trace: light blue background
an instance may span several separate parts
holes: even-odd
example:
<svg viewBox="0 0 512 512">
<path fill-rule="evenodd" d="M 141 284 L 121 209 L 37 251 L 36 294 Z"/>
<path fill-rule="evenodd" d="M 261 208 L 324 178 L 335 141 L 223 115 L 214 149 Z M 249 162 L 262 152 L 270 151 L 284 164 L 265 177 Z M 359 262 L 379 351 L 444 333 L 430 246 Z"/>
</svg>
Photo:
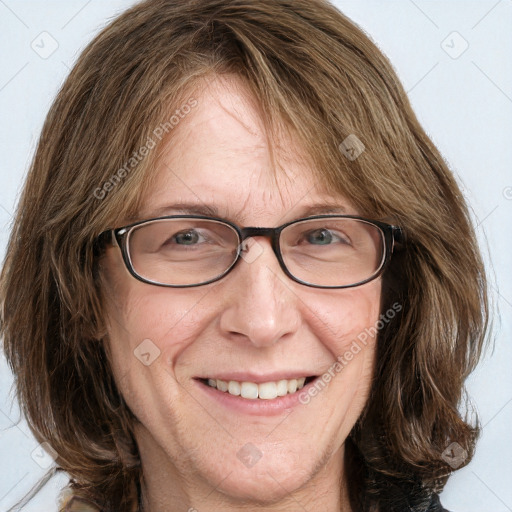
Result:
<svg viewBox="0 0 512 512">
<path fill-rule="evenodd" d="M 364 29 L 391 60 L 405 86 L 418 117 L 453 169 L 473 210 L 479 236 L 491 271 L 492 289 L 500 316 L 494 315 L 497 332 L 494 352 L 489 351 L 484 361 L 467 383 L 484 428 L 474 460 L 451 478 L 442 496 L 443 505 L 454 512 L 512 511 L 512 442 L 510 432 L 512 424 L 511 320 L 512 314 L 512 55 L 512 0 L 484 1 L 389 0 L 385 2 L 364 0 L 337 0 L 336 5 Z M 127 0 L 46 0 L 0 0 L 0 244 L 0 258 L 3 258 L 13 211 L 46 113 L 52 100 L 81 50 L 107 21 L 133 3 Z M 4 359 L 0 358 L 0 512 L 5 511 L 30 489 L 45 472 L 35 461 L 52 462 L 43 458 L 24 421 L 18 423 L 19 413 L 9 394 L 12 379 Z M 56 511 L 55 498 L 66 477 L 60 476 L 53 479 L 23 511 Z M 52 45 L 59 45 L 51 56 Z"/>
</svg>

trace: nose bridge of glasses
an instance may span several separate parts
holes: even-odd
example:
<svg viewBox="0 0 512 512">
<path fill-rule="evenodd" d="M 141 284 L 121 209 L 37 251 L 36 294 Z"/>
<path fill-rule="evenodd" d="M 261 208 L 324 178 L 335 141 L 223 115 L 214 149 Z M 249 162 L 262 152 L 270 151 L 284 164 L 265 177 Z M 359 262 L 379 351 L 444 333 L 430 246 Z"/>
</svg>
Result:
<svg viewBox="0 0 512 512">
<path fill-rule="evenodd" d="M 277 246 L 277 242 L 279 230 L 279 228 L 253 227 L 247 227 L 240 230 L 241 236 L 241 243 L 242 249 L 244 241 L 250 238 L 259 236 L 269 238 L 274 251 Z"/>
<path fill-rule="evenodd" d="M 284 265 L 279 244 L 279 235 L 281 231 L 281 227 L 272 228 L 262 227 L 246 227 L 239 230 L 240 237 L 239 258 L 250 264 L 257 260 L 263 254 L 264 250 L 262 245 L 263 241 L 259 242 L 254 239 L 254 248 L 252 244 L 246 247 L 245 241 L 250 238 L 255 238 L 260 237 L 269 239 L 271 251 L 274 255 L 275 260 L 273 264 L 278 265 L 287 275 L 288 273 Z M 267 268 L 272 260 L 265 259 L 263 266 Z M 267 258 L 272 258 L 271 254 L 267 252 Z M 276 274 L 273 271 L 271 275 Z"/>
</svg>

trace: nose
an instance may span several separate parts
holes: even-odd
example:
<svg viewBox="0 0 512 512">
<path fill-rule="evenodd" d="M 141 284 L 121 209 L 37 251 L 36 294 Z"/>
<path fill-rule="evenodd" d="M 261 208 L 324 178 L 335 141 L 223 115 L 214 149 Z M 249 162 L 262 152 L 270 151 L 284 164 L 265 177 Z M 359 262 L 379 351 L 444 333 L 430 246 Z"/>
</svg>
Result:
<svg viewBox="0 0 512 512">
<path fill-rule="evenodd" d="M 299 306 L 299 299 L 295 292 L 293 282 L 283 273 L 269 240 L 262 237 L 255 237 L 247 240 L 247 248 L 237 265 L 225 279 L 223 285 L 226 294 L 220 320 L 220 327 L 224 335 L 234 338 L 245 339 L 257 347 L 271 346 L 285 336 L 290 336 L 298 331 L 301 321 Z"/>
</svg>

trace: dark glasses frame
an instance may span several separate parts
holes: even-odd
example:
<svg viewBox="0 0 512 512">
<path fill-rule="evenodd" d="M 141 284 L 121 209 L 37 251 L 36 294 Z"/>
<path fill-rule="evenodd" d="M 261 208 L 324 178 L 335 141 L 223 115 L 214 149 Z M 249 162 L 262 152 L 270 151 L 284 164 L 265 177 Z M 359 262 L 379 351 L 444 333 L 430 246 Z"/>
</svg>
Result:
<svg viewBox="0 0 512 512">
<path fill-rule="evenodd" d="M 404 231 L 398 226 L 353 215 L 333 215 L 325 214 L 296 219 L 276 227 L 246 227 L 242 228 L 226 219 L 201 215 L 171 215 L 143 220 L 125 226 L 104 231 L 97 238 L 98 246 L 102 247 L 106 244 L 116 245 L 120 248 L 125 265 L 130 274 L 136 279 L 142 282 L 153 285 L 172 288 L 185 288 L 201 286 L 215 282 L 223 278 L 239 263 L 243 250 L 243 243 L 246 239 L 257 236 L 262 236 L 270 239 L 272 248 L 277 258 L 281 268 L 288 277 L 298 283 L 310 287 L 335 289 L 350 288 L 362 285 L 375 279 L 381 275 L 387 266 L 395 249 L 402 248 L 405 240 Z M 238 235 L 237 255 L 233 262 L 224 272 L 212 279 L 195 284 L 180 285 L 166 284 L 150 280 L 138 274 L 135 270 L 132 263 L 128 245 L 129 236 L 133 229 L 152 222 L 168 219 L 192 219 L 216 221 L 232 228 Z M 380 266 L 369 278 L 353 284 L 332 286 L 312 284 L 295 277 L 288 269 L 284 261 L 280 247 L 280 236 L 282 231 L 289 226 L 301 222 L 324 218 L 334 218 L 358 220 L 377 227 L 382 232 L 384 243 L 384 253 Z"/>
</svg>

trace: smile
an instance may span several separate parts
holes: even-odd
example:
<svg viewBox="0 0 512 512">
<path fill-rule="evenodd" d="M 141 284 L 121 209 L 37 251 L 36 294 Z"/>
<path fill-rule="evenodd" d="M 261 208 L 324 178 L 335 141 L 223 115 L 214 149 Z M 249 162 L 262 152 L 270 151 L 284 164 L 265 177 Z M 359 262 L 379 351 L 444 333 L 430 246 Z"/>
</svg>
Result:
<svg viewBox="0 0 512 512">
<path fill-rule="evenodd" d="M 292 394 L 301 389 L 312 380 L 316 377 L 312 376 L 310 377 L 304 377 L 296 379 L 283 379 L 276 381 L 257 383 L 244 381 L 242 382 L 232 380 L 228 381 L 217 379 L 202 379 L 203 383 L 222 392 L 235 396 L 239 396 L 243 398 L 255 400 L 257 399 L 270 400 L 290 394 Z"/>
</svg>

